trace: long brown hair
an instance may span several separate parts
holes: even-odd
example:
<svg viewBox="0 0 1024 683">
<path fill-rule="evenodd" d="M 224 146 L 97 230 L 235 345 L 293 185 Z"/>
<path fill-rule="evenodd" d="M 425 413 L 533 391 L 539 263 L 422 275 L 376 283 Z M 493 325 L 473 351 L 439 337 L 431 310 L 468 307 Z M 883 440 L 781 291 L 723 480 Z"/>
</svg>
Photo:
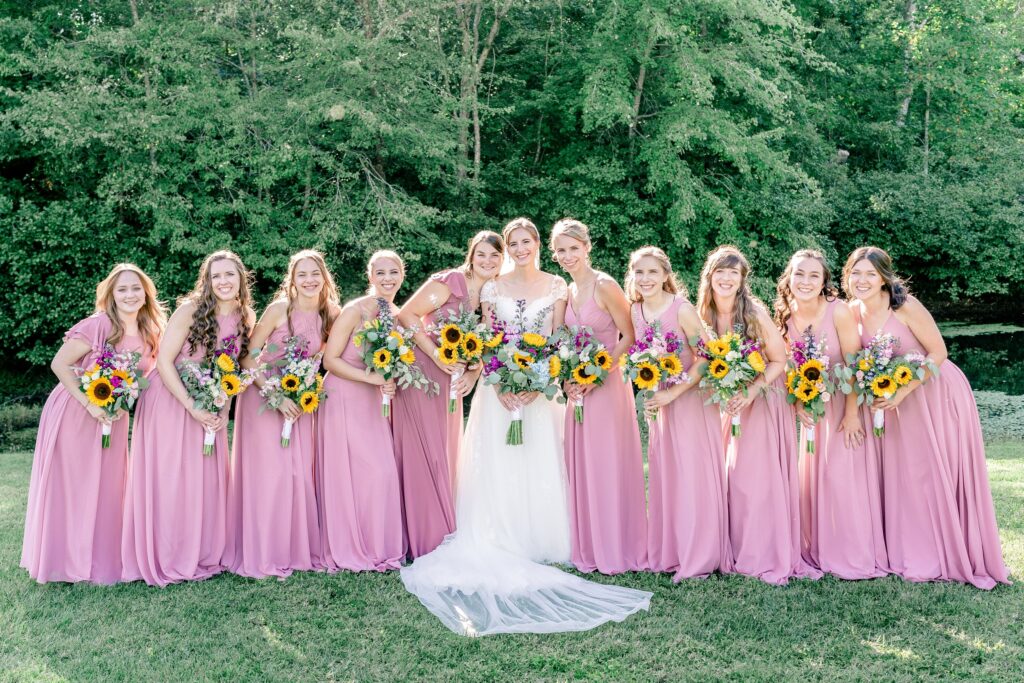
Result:
<svg viewBox="0 0 1024 683">
<path fill-rule="evenodd" d="M 491 246 L 503 256 L 505 249 L 504 241 L 501 236 L 494 232 L 489 230 L 481 230 L 472 237 L 469 242 L 465 261 L 459 269 L 467 279 L 473 278 L 473 257 L 478 246 L 483 243 L 487 243 Z"/>
<path fill-rule="evenodd" d="M 750 338 L 760 338 L 761 332 L 758 322 L 758 307 L 766 308 L 763 303 L 753 295 L 749 283 L 750 268 L 748 260 L 737 247 L 730 245 L 722 245 L 708 255 L 700 277 L 697 307 L 700 317 L 714 329 L 718 311 L 714 301 L 711 278 L 715 271 L 725 268 L 737 268 L 741 274 L 742 282 L 736 297 L 735 307 L 733 313 L 732 328 L 740 327 L 743 334 Z"/>
<path fill-rule="evenodd" d="M 320 270 L 324 281 L 318 298 L 318 312 L 321 319 L 321 340 L 325 342 L 333 322 L 332 314 L 339 302 L 339 295 L 335 281 L 327 266 L 323 253 L 316 250 L 306 249 L 293 254 L 290 258 L 287 270 L 284 278 L 275 297 L 275 301 L 287 301 L 287 323 L 290 336 L 294 334 L 291 317 L 298 295 L 298 291 L 294 281 L 296 268 L 300 262 L 305 259 L 312 260 Z"/>
<path fill-rule="evenodd" d="M 872 246 L 864 246 L 856 249 L 850 254 L 843 268 L 843 286 L 849 298 L 850 294 L 849 278 L 854 266 L 861 260 L 868 260 L 879 274 L 883 281 L 882 289 L 889 292 L 890 296 L 889 307 L 894 310 L 898 310 L 906 301 L 910 294 L 906 281 L 897 275 L 891 258 L 887 252 L 880 248 Z"/>
<path fill-rule="evenodd" d="M 155 285 L 150 277 L 136 265 L 131 263 L 119 263 L 114 266 L 106 278 L 96 286 L 95 312 L 104 312 L 113 324 L 107 342 L 115 346 L 123 339 L 125 330 L 124 325 L 119 316 L 114 298 L 114 292 L 119 276 L 126 272 L 134 273 L 140 280 L 146 298 L 137 315 L 137 321 L 140 335 L 152 353 L 156 352 L 167 322 L 167 305 L 158 299 Z"/>
<path fill-rule="evenodd" d="M 635 281 L 634 269 L 638 260 L 647 257 L 654 258 L 668 275 L 661 289 L 673 295 L 681 294 L 684 298 L 688 298 L 686 287 L 677 278 L 670 260 L 666 253 L 659 247 L 648 245 L 635 250 L 630 254 L 628 266 L 625 277 L 625 293 L 630 302 L 643 302 L 643 297 L 636 286 Z"/>
<path fill-rule="evenodd" d="M 792 315 L 791 303 L 792 293 L 789 282 L 796 262 L 802 259 L 809 258 L 817 261 L 821 264 L 823 271 L 823 283 L 820 295 L 824 295 L 827 301 L 835 300 L 838 295 L 838 290 L 833 281 L 833 276 L 831 270 L 823 253 L 813 249 L 802 249 L 794 253 L 776 284 L 776 298 L 774 304 L 774 320 L 784 336 L 787 334 L 787 324 Z"/>
<path fill-rule="evenodd" d="M 178 300 L 180 305 L 189 301 L 196 306 L 187 340 L 191 352 L 195 352 L 198 348 L 203 347 L 207 359 L 211 358 L 219 342 L 216 315 L 217 299 L 213 291 L 210 271 L 214 262 L 228 260 L 235 266 L 240 278 L 238 301 L 240 318 L 237 331 L 239 338 L 239 359 L 247 356 L 250 333 L 247 312 L 252 306 L 251 283 L 252 275 L 246 268 L 238 255 L 228 250 L 218 250 L 208 255 L 202 262 L 193 290 Z"/>
</svg>

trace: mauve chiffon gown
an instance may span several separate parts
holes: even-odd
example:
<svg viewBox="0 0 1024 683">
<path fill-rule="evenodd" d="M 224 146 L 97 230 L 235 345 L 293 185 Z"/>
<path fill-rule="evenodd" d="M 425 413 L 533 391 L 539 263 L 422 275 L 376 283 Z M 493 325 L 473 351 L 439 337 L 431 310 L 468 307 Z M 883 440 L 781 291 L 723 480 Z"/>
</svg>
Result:
<svg viewBox="0 0 1024 683">
<path fill-rule="evenodd" d="M 233 573 L 253 578 L 274 577 L 284 578 L 296 570 L 320 570 L 320 539 L 314 482 L 314 425 L 316 414 L 302 414 L 293 424 L 288 447 L 281 446 L 281 434 L 284 418 L 278 410 L 265 409 L 260 412 L 263 400 L 255 385 L 243 393 L 236 409 L 228 509 L 229 541 L 224 563 Z M 294 335 L 304 339 L 310 354 L 318 353 L 322 347 L 321 319 L 318 312 L 295 310 L 291 312 L 291 331 L 287 323 L 282 323 L 270 335 L 260 362 L 273 362 L 284 355 L 286 341 Z"/>
<path fill-rule="evenodd" d="M 224 570 L 223 560 L 226 538 L 226 512 L 228 465 L 227 433 L 224 429 L 216 434 L 213 455 L 203 455 L 204 429 L 166 387 L 159 373 L 153 373 L 152 383 L 139 402 L 134 426 L 126 496 L 122 554 L 125 580 L 143 580 L 148 584 L 162 587 L 175 582 L 206 579 Z M 240 314 L 217 316 L 218 340 L 238 334 Z M 186 359 L 198 360 L 204 358 L 205 350 L 202 346 L 192 351 L 186 342 L 175 361 L 175 365 Z"/>
<path fill-rule="evenodd" d="M 128 450 L 129 419 L 125 416 L 113 423 L 109 448 L 101 448 L 101 425 L 74 398 L 61 383 L 49 395 L 41 414 L 31 476 L 20 565 L 39 583 L 55 581 L 113 584 L 122 580 L 121 533 Z M 89 345 L 90 350 L 75 367 L 84 371 L 91 367 L 106 346 L 112 323 L 105 313 L 97 313 L 79 322 L 66 332 L 64 340 L 80 340 Z M 125 336 L 116 347 L 115 351 L 133 351 L 141 353 L 140 371 L 147 375 L 154 365 L 153 349 L 144 348 L 142 338 Z"/>
<path fill-rule="evenodd" d="M 649 512 L 647 551 L 651 571 L 674 573 L 673 580 L 707 576 L 716 571 L 728 573 L 732 568 L 729 534 L 725 463 L 720 414 L 716 404 L 706 405 L 703 395 L 694 386 L 661 410 L 655 420 L 649 422 L 648 466 Z M 678 298 L 658 317 L 664 332 L 675 332 L 682 340 L 687 337 L 678 325 L 678 310 L 685 300 Z M 632 306 L 633 324 L 638 337 L 644 334 L 649 324 L 643 317 L 639 305 Z M 683 370 L 692 371 L 695 359 L 685 344 L 679 352 Z"/>
<path fill-rule="evenodd" d="M 939 580 L 966 582 L 983 589 L 991 589 L 998 583 L 1009 583 L 1007 568 L 1004 564 L 987 473 L 983 439 L 976 404 L 967 378 L 957 366 L 948 360 L 939 367 L 940 372 L 910 394 L 895 411 L 886 411 L 883 437 L 879 439 L 882 457 L 883 505 L 887 549 L 891 570 L 905 579 L 916 582 Z M 898 354 L 926 353 L 913 332 L 892 313 L 881 329 L 899 339 Z M 861 329 L 862 343 L 867 344 L 873 336 Z"/>
<path fill-rule="evenodd" d="M 412 389 L 403 391 L 393 404 L 392 417 L 395 453 L 402 492 L 404 527 L 409 556 L 414 559 L 431 551 L 455 528 L 453 485 L 463 422 L 462 400 L 456 401 L 456 411 L 450 415 L 447 410 L 451 377 L 440 370 L 434 362 L 420 353 L 417 363 L 429 380 L 437 383 L 440 389 L 439 395 Z M 444 283 L 450 290 L 449 298 L 435 311 L 424 317 L 423 325 L 428 329 L 451 312 L 470 306 L 467 283 L 462 271 L 452 270 L 436 274 L 431 278 Z"/>
<path fill-rule="evenodd" d="M 609 574 L 645 570 L 647 566 L 646 537 L 646 506 L 642 451 L 631 388 L 623 382 L 621 369 L 615 366 L 601 386 L 593 388 L 584 400 L 584 418 L 582 424 L 575 422 L 574 410 L 565 410 L 564 452 L 567 475 L 570 521 L 571 561 L 579 571 Z M 611 352 L 621 336 L 610 314 L 600 309 L 594 299 L 590 297 L 576 313 L 571 304 L 566 307 L 565 322 L 568 326 L 586 326 L 592 329 L 594 337 Z"/>
<path fill-rule="evenodd" d="M 317 422 L 316 476 L 323 561 L 329 571 L 349 570 L 354 571 L 399 569 L 404 555 L 400 489 L 390 424 L 381 414 L 381 394 L 378 386 L 329 374 L 324 382 L 328 397 L 320 409 Z M 344 361 L 357 368 L 364 368 L 357 346 L 350 340 L 342 355 Z M 393 410 L 408 392 L 404 392 L 391 403 Z"/>
<path fill-rule="evenodd" d="M 808 453 L 806 431 L 801 429 L 799 466 L 801 501 L 802 545 L 804 559 L 813 567 L 847 580 L 882 577 L 889 572 L 882 521 L 880 458 L 875 440 L 871 438 L 870 423 L 865 421 L 866 435 L 861 445 L 847 449 L 843 432 L 838 431 L 845 413 L 845 396 L 837 390 L 815 427 L 815 453 Z M 831 369 L 844 362 L 834 318 L 836 301 L 827 303 L 827 310 L 818 330 L 811 330 L 817 339 L 824 339 Z M 788 335 L 790 342 L 802 339 L 803 333 L 789 320 Z"/>
</svg>

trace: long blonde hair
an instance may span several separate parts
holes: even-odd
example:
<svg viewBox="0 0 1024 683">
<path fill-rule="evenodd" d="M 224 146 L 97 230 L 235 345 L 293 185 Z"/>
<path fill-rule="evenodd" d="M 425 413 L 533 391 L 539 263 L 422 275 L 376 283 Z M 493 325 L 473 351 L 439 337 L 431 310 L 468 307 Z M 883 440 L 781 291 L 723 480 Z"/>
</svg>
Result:
<svg viewBox="0 0 1024 683">
<path fill-rule="evenodd" d="M 238 296 L 239 314 L 240 318 L 237 331 L 239 338 L 239 359 L 247 356 L 250 333 L 247 311 L 252 307 L 251 283 L 252 275 L 246 268 L 238 255 L 228 250 L 219 250 L 210 254 L 203 260 L 192 291 L 179 299 L 179 305 L 190 301 L 196 307 L 187 340 L 190 349 L 193 353 L 202 346 L 207 358 L 211 358 L 219 342 L 216 315 L 217 299 L 213 291 L 211 276 L 211 268 L 214 263 L 221 260 L 228 260 L 234 265 L 239 275 L 240 282 Z"/>
<path fill-rule="evenodd" d="M 384 249 L 374 252 L 367 261 L 367 278 L 369 279 L 372 274 L 374 263 L 381 259 L 391 259 L 397 262 L 401 273 L 404 279 L 405 273 L 405 264 L 403 260 L 395 251 Z M 378 296 L 372 284 L 367 291 L 367 295 Z"/>
<path fill-rule="evenodd" d="M 725 268 L 736 268 L 740 271 L 742 280 L 736 299 L 731 328 L 739 327 L 744 335 L 753 339 L 760 338 L 761 332 L 758 320 L 758 306 L 767 311 L 763 303 L 753 295 L 749 283 L 750 268 L 748 260 L 737 247 L 730 245 L 722 245 L 708 255 L 701 273 L 698 294 L 697 308 L 700 316 L 713 330 L 718 312 L 714 299 L 710 278 L 715 271 Z"/>
<path fill-rule="evenodd" d="M 643 301 L 643 297 L 636 285 L 635 280 L 634 269 L 638 261 L 643 258 L 648 257 L 655 259 L 666 273 L 667 277 L 662 287 L 664 291 L 674 295 L 681 294 L 684 298 L 688 298 L 688 294 L 684 285 L 678 281 L 669 258 L 663 250 L 656 246 L 646 245 L 632 252 L 629 258 L 629 262 L 625 277 L 625 292 L 628 300 L 635 303 Z"/>
<path fill-rule="evenodd" d="M 304 249 L 290 256 L 288 267 L 284 278 L 275 297 L 275 301 L 287 301 L 287 322 L 289 335 L 294 335 L 291 319 L 298 293 L 295 283 L 295 272 L 299 263 L 305 259 L 312 260 L 320 270 L 324 281 L 320 293 L 318 303 L 318 310 L 321 320 L 321 340 L 326 341 L 332 322 L 332 311 L 336 309 L 339 302 L 339 295 L 335 281 L 326 264 L 324 254 L 316 250 Z"/>
<path fill-rule="evenodd" d="M 105 313 L 113 325 L 106 341 L 115 346 L 124 338 L 125 327 L 118 314 L 114 297 L 114 292 L 119 276 L 126 272 L 134 273 L 140 279 L 145 295 L 145 301 L 138 313 L 137 321 L 140 335 L 151 351 L 155 354 L 167 322 L 167 305 L 158 299 L 155 285 L 151 278 L 135 264 L 125 262 L 114 265 L 106 278 L 96 285 L 95 311 Z"/>
</svg>

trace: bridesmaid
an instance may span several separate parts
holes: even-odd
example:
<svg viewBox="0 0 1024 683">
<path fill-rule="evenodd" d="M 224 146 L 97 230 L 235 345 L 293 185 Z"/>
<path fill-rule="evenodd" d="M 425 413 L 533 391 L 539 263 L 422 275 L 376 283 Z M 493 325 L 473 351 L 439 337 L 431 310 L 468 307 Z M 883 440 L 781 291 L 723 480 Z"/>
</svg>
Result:
<svg viewBox="0 0 1024 683">
<path fill-rule="evenodd" d="M 378 373 L 367 373 L 353 337 L 364 323 L 377 317 L 382 307 L 397 315 L 393 300 L 404 279 L 404 263 L 396 253 L 387 250 L 374 253 L 368 262 L 369 294 L 346 304 L 332 326 L 324 355 L 324 367 L 329 372 L 324 385 L 329 398 L 320 409 L 317 422 L 316 476 L 323 561 L 329 571 L 348 570 L 353 571 L 398 569 L 404 556 L 400 489 L 390 424 L 381 413 L 382 395 L 394 396 L 397 389 L 393 380 L 384 381 Z M 392 403 L 395 408 L 404 395 Z"/>
<path fill-rule="evenodd" d="M 409 557 L 414 559 L 433 550 L 455 527 L 453 484 L 463 423 L 461 398 L 470 392 L 480 372 L 480 367 L 467 371 L 463 364 L 447 365 L 441 362 L 430 328 L 451 312 L 479 310 L 481 286 L 499 273 L 505 246 L 500 236 L 490 231 L 480 231 L 471 239 L 465 262 L 461 267 L 433 275 L 401 308 L 397 318 L 404 327 L 417 329 L 416 344 L 430 360 L 417 363 L 427 377 L 440 386 L 440 397 L 419 391 L 404 392 L 393 408 L 394 443 L 402 491 L 404 527 Z M 454 387 L 458 399 L 456 412 L 447 413 L 449 390 Z"/>
<path fill-rule="evenodd" d="M 567 473 L 571 532 L 571 562 L 582 572 L 598 571 L 605 574 L 645 570 L 647 566 L 645 490 L 641 444 L 630 388 L 622 380 L 621 368 L 615 366 L 600 387 L 567 383 L 565 387 L 570 401 L 585 398 L 585 418 L 582 424 L 577 423 L 571 410 L 565 411 L 564 453 Z M 634 342 L 629 304 L 621 288 L 613 278 L 592 268 L 589 256 L 592 246 L 587 225 L 573 219 L 562 219 L 553 226 L 550 243 L 555 260 L 572 278 L 565 318 L 566 326 L 587 326 L 617 360 Z"/>
<path fill-rule="evenodd" d="M 39 583 L 54 581 L 114 584 L 121 580 L 121 525 L 128 451 L 128 419 L 122 414 L 112 419 L 80 389 L 78 374 L 91 367 L 108 344 L 118 352 L 133 351 L 142 354 L 138 370 L 147 375 L 154 366 L 156 350 L 166 322 L 166 312 L 151 279 L 134 264 L 120 263 L 96 287 L 95 313 L 66 331 L 64 341 L 50 365 L 59 382 L 46 401 L 40 420 L 31 477 L 20 565 Z M 101 448 L 101 426 L 111 424 L 110 447 Z"/>
<path fill-rule="evenodd" d="M 853 298 L 850 305 L 860 329 L 861 342 L 866 346 L 876 333 L 890 333 L 900 341 L 895 353 L 902 355 L 914 352 L 926 355 L 941 371 L 923 383 L 915 379 L 899 389 L 891 399 L 876 399 L 871 409 L 886 411 L 885 434 L 879 439 L 882 459 L 884 528 L 891 570 L 909 581 L 945 580 L 967 582 L 985 590 L 1009 581 L 1002 555 L 987 472 L 979 418 L 970 385 L 961 370 L 948 360 L 945 344 L 929 311 L 910 293 L 895 272 L 889 255 L 877 247 L 861 247 L 852 252 L 843 269 L 844 287 Z"/>
<path fill-rule="evenodd" d="M 816 453 L 808 453 L 805 433 L 800 438 L 799 463 L 803 558 L 812 566 L 847 580 L 874 578 L 886 575 L 888 570 L 882 520 L 880 462 L 874 440 L 866 440 L 856 394 L 850 393 L 844 399 L 837 393 L 827 405 L 825 414 L 815 427 Z M 831 369 L 843 363 L 846 354 L 856 353 L 861 346 L 857 325 L 847 305 L 838 300 L 830 269 L 822 252 L 806 249 L 794 253 L 777 284 L 775 321 L 789 344 L 801 340 L 808 330 L 816 340 L 823 340 Z M 814 424 L 809 415 L 796 403 L 798 417 L 806 427 Z"/>
<path fill-rule="evenodd" d="M 287 397 L 276 411 L 262 409 L 263 399 L 256 388 L 241 395 L 236 411 L 229 495 L 229 544 L 224 563 L 234 573 L 252 578 L 287 577 L 295 570 L 313 570 L 320 567 L 320 538 L 314 482 L 314 415 L 307 415 Z M 258 363 L 272 363 L 282 358 L 289 339 L 298 337 L 311 355 L 319 353 L 338 309 L 337 289 L 321 253 L 313 250 L 303 250 L 292 255 L 278 294 L 262 315 L 252 335 L 250 344 L 253 349 L 263 349 Z M 288 447 L 281 447 L 281 431 L 285 419 L 295 420 Z M 241 362 L 244 368 L 255 369 L 258 360 L 250 356 Z M 260 388 L 266 379 L 261 373 L 254 382 Z"/>
<path fill-rule="evenodd" d="M 798 477 L 797 472 L 795 422 L 784 397 L 785 343 L 764 305 L 750 292 L 748 260 L 733 246 L 721 246 L 709 255 L 702 270 L 698 298 L 698 312 L 705 323 L 720 335 L 736 330 L 746 337 L 760 340 L 767 363 L 764 372 L 750 385 L 746 397 L 741 393 L 731 399 L 723 416 L 722 432 L 725 439 L 730 540 L 736 572 L 758 578 L 768 583 L 783 585 L 795 577 L 819 578 L 820 573 L 805 564 L 801 557 Z M 742 436 L 731 438 L 729 427 L 731 416 L 742 417 Z"/>
<path fill-rule="evenodd" d="M 703 361 L 697 360 L 694 349 L 697 339 L 708 338 L 696 309 L 687 299 L 685 289 L 677 281 L 667 255 L 658 247 L 646 246 L 631 253 L 626 280 L 626 294 L 632 302 L 631 316 L 637 337 L 644 334 L 649 326 L 658 321 L 664 332 L 674 332 L 685 342 L 679 352 L 682 368 L 690 377 L 689 381 L 657 390 L 645 404 L 647 415 L 657 418 L 648 422 L 649 434 L 648 457 L 650 498 L 647 550 L 651 571 L 672 572 L 674 581 L 695 577 L 705 577 L 716 571 L 726 573 L 732 570 L 726 491 L 725 461 L 719 410 L 712 404 L 706 405 L 698 389 Z"/>
<path fill-rule="evenodd" d="M 180 581 L 205 579 L 222 571 L 226 539 L 226 509 L 228 466 L 227 425 L 229 406 L 216 415 L 194 408 L 175 366 L 186 359 L 209 360 L 223 339 L 238 336 L 241 358 L 246 358 L 250 330 L 254 322 L 248 273 L 238 256 L 229 251 L 217 251 L 206 257 L 201 266 L 193 291 L 179 301 L 179 306 L 171 318 L 159 350 L 156 376 L 138 405 L 133 437 L 125 505 L 122 554 L 125 580 L 140 580 L 162 587 Z M 204 431 L 216 432 L 213 456 L 203 456 Z"/>
</svg>

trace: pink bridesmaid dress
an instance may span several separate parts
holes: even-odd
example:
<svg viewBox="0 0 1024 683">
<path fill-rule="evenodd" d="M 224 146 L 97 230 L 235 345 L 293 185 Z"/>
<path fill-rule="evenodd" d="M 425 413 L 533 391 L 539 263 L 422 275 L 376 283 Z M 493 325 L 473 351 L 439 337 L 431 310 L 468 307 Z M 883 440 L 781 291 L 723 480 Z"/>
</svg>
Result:
<svg viewBox="0 0 1024 683">
<path fill-rule="evenodd" d="M 882 458 L 884 521 L 888 554 L 891 570 L 910 582 L 944 580 L 970 583 L 979 588 L 990 589 L 998 583 L 1009 583 L 1008 572 L 1003 560 L 987 472 L 980 420 L 968 380 L 957 366 L 948 360 L 939 367 L 940 372 L 910 394 L 895 411 L 886 411 L 884 435 L 879 439 Z M 891 312 L 881 330 L 900 339 L 896 354 L 926 353 L 914 333 Z M 862 343 L 867 344 L 873 336 L 862 329 Z"/>
<path fill-rule="evenodd" d="M 428 379 L 440 385 L 440 395 L 430 395 L 418 390 L 403 390 L 393 404 L 392 418 L 395 452 L 402 492 L 404 529 L 409 555 L 414 559 L 431 551 L 455 528 L 453 483 L 463 422 L 461 400 L 453 414 L 446 412 L 451 378 L 440 370 L 430 359 L 424 357 L 422 351 L 418 351 L 417 363 Z M 466 278 L 460 270 L 434 274 L 433 279 L 443 282 L 450 289 L 450 297 L 435 311 L 424 317 L 423 324 L 427 329 L 449 313 L 470 306 Z"/>
<path fill-rule="evenodd" d="M 400 488 L 390 425 L 381 414 L 381 394 L 377 386 L 328 374 L 324 385 L 329 396 L 320 409 L 317 422 L 316 476 L 323 561 L 329 571 L 349 570 L 354 571 L 399 569 L 404 556 Z M 350 340 L 341 357 L 353 367 L 364 368 L 357 346 Z M 393 410 L 405 395 L 392 402 Z"/>
<path fill-rule="evenodd" d="M 314 424 L 319 414 L 302 414 L 293 425 L 289 446 L 280 446 L 284 418 L 279 411 L 267 408 L 261 412 L 263 399 L 255 385 L 241 395 L 236 409 L 228 507 L 229 541 L 224 563 L 233 573 L 252 578 L 287 577 L 295 570 L 321 570 L 320 537 L 314 481 L 315 438 Z M 260 362 L 273 362 L 284 355 L 286 341 L 294 335 L 305 339 L 310 354 L 318 353 L 322 348 L 321 319 L 317 311 L 292 310 L 290 331 L 287 322 L 280 325 L 270 335 Z"/>
<path fill-rule="evenodd" d="M 656 420 L 649 422 L 648 475 L 650 493 L 647 550 L 651 572 L 673 572 L 676 583 L 684 578 L 705 577 L 716 571 L 725 573 L 733 570 L 729 534 L 725 462 L 721 431 L 721 418 L 717 405 L 705 405 L 703 396 L 696 387 L 684 393 L 660 411 Z M 687 337 L 678 325 L 678 311 L 684 300 L 678 297 L 658 318 L 664 332 L 676 332 L 683 340 Z M 640 306 L 635 304 L 631 311 L 635 331 L 639 338 L 650 324 L 642 316 Z M 678 351 L 683 369 L 689 372 L 695 360 L 687 345 Z"/>
<path fill-rule="evenodd" d="M 101 448 L 101 426 L 74 398 L 61 383 L 49 395 L 41 415 L 34 456 L 20 565 L 39 583 L 56 581 L 113 584 L 122 580 L 121 532 L 128 449 L 128 417 L 114 421 L 109 448 Z M 64 336 L 64 341 L 81 340 L 91 347 L 76 367 L 84 371 L 94 364 L 106 345 L 113 324 L 105 313 L 96 313 L 73 326 Z M 114 350 L 141 352 L 140 370 L 145 374 L 153 368 L 155 359 L 140 337 L 125 336 Z"/>
<path fill-rule="evenodd" d="M 647 570 L 645 487 L 641 444 L 632 394 L 629 386 L 623 382 L 621 368 L 615 367 L 600 387 L 594 388 L 584 399 L 584 423 L 576 423 L 573 410 L 565 410 L 564 452 L 568 481 L 572 564 L 581 571 L 611 574 Z M 576 312 L 570 303 L 565 312 L 565 325 L 590 327 L 596 339 L 611 352 L 619 341 L 619 332 L 610 314 L 600 309 L 591 297 Z"/>
<path fill-rule="evenodd" d="M 204 429 L 166 387 L 159 373 L 153 372 L 151 386 L 143 393 L 136 412 L 126 496 L 122 546 L 125 581 L 143 580 L 150 585 L 163 586 L 182 581 L 206 579 L 224 570 L 222 559 L 225 547 L 228 453 L 226 429 L 217 433 L 212 456 L 203 456 Z M 236 314 L 217 316 L 218 340 L 238 334 L 240 317 Z M 203 346 L 192 351 L 187 341 L 175 360 L 175 365 L 186 359 L 200 360 L 206 355 Z"/>
<path fill-rule="evenodd" d="M 721 427 L 725 447 L 730 538 L 735 572 L 754 577 L 771 584 L 784 585 L 792 578 L 820 578 L 820 572 L 806 564 L 801 555 L 801 530 L 795 417 L 785 398 L 784 374 L 775 381 L 766 395 L 759 394 L 741 413 L 741 435 L 733 438 L 730 433 L 731 417 L 723 413 Z"/>
<path fill-rule="evenodd" d="M 808 453 L 805 433 L 801 429 L 799 466 L 803 557 L 810 565 L 844 579 L 850 580 L 876 578 L 889 574 L 882 520 L 880 457 L 874 439 L 870 438 L 870 422 L 862 423 L 868 431 L 862 445 L 847 449 L 843 432 L 838 431 L 845 413 L 845 396 L 837 391 L 815 429 L 816 453 Z M 818 339 L 824 338 L 831 369 L 844 362 L 838 334 L 834 322 L 835 300 L 828 304 L 819 330 L 811 330 Z M 801 340 L 803 333 L 789 320 L 787 335 L 790 341 Z"/>
</svg>

